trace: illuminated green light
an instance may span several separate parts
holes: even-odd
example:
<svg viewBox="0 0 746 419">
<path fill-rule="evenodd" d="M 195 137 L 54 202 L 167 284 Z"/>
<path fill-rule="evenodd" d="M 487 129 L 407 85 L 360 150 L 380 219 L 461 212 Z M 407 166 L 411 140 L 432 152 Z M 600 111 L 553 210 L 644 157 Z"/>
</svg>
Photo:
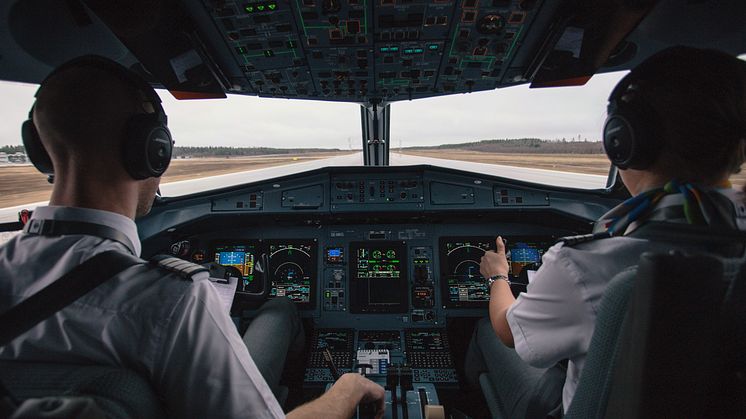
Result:
<svg viewBox="0 0 746 419">
<path fill-rule="evenodd" d="M 254 6 L 253 6 L 250 5 L 245 7 L 246 12 L 251 13 L 255 12 L 254 11 Z"/>
<path fill-rule="evenodd" d="M 439 49 L 439 45 L 435 44 L 432 44 L 428 46 L 428 49 L 431 50 L 437 50 Z"/>
<path fill-rule="evenodd" d="M 391 52 L 395 52 L 399 51 L 399 47 L 391 47 L 390 50 Z"/>
<path fill-rule="evenodd" d="M 408 48 L 404 50 L 404 53 L 407 54 L 412 54 L 414 53 L 414 49 L 410 48 Z"/>
<path fill-rule="evenodd" d="M 390 50 L 390 48 L 388 47 L 381 47 L 380 50 L 380 52 L 385 53 L 385 52 L 389 52 Z"/>
<path fill-rule="evenodd" d="M 415 48 L 414 51 L 414 53 L 423 53 L 423 49 L 421 48 Z"/>
<path fill-rule="evenodd" d="M 274 56 L 274 52 L 271 50 L 265 50 L 264 53 L 265 57 L 272 57 Z"/>
<path fill-rule="evenodd" d="M 264 5 L 258 5 L 257 8 L 258 11 L 264 11 L 265 7 Z"/>
<path fill-rule="evenodd" d="M 246 48 L 242 47 L 236 47 L 236 51 L 240 54 L 246 54 L 247 52 Z"/>
<path fill-rule="evenodd" d="M 278 6 L 274 3 L 270 3 L 267 7 L 271 10 L 275 10 L 277 7 Z"/>
</svg>

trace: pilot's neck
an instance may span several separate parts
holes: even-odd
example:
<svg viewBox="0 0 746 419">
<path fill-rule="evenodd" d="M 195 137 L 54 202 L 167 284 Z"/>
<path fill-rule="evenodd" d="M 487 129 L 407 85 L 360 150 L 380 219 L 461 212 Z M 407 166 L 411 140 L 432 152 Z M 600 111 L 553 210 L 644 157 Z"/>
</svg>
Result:
<svg viewBox="0 0 746 419">
<path fill-rule="evenodd" d="M 56 175 L 54 186 L 49 205 L 96 209 L 120 214 L 134 220 L 136 214 L 138 195 L 137 188 L 130 182 L 112 182 L 90 176 L 72 176 Z"/>
</svg>

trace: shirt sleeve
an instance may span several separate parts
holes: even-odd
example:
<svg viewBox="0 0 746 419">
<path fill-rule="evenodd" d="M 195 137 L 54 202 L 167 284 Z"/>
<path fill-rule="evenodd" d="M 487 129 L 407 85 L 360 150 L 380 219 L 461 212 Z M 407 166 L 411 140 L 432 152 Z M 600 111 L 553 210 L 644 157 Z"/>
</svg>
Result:
<svg viewBox="0 0 746 419">
<path fill-rule="evenodd" d="M 216 291 L 208 280 L 199 280 L 194 282 L 175 306 L 162 341 L 160 353 L 156 355 L 154 370 L 154 383 L 165 397 L 170 416 L 184 418 L 285 418 L 284 413 L 258 370 L 237 330 L 220 301 Z"/>
<path fill-rule="evenodd" d="M 573 356 L 586 347 L 590 337 L 587 331 L 594 328 L 587 323 L 593 321 L 592 309 L 582 296 L 582 288 L 577 279 L 578 268 L 572 257 L 572 249 L 559 244 L 549 249 L 543 258 L 543 263 L 525 293 L 521 293 L 514 304 L 507 310 L 507 319 L 514 339 L 515 349 L 519 356 L 530 365 L 540 368 L 547 368 L 559 361 Z"/>
</svg>

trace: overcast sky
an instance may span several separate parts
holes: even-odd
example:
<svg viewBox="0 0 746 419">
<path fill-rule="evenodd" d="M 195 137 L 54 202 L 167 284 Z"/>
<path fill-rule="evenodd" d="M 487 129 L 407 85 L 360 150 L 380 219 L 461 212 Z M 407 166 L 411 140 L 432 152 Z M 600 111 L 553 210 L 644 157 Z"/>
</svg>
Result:
<svg viewBox="0 0 746 419">
<path fill-rule="evenodd" d="M 538 137 L 547 139 L 578 138 L 598 141 L 605 116 L 605 110 L 608 94 L 624 73 L 595 75 L 586 86 L 543 89 L 529 89 L 526 85 L 490 91 L 392 103 L 391 136 L 392 146 L 432 145 L 498 138 Z M 169 118 L 169 125 L 178 146 L 214 145 L 233 146 L 305 147 L 359 148 L 361 140 L 359 106 L 354 104 L 233 96 L 223 100 L 176 101 L 167 91 L 159 91 Z M 0 82 L 0 145 L 20 145 L 20 126 L 27 117 L 37 85 Z"/>
</svg>

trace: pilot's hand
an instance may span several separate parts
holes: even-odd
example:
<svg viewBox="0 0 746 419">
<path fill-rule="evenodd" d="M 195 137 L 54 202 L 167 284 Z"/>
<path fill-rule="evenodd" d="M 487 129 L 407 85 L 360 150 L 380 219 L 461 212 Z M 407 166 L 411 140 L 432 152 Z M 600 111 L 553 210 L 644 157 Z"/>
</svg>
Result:
<svg viewBox="0 0 746 419">
<path fill-rule="evenodd" d="M 375 417 L 378 419 L 383 418 L 384 412 L 385 391 L 383 387 L 356 373 L 346 373 L 339 378 L 332 388 L 332 390 L 336 387 L 344 387 L 342 391 L 348 393 L 351 398 L 357 398 L 360 404 L 367 403 L 373 403 L 376 407 L 376 413 Z"/>
<path fill-rule="evenodd" d="M 504 242 L 499 235 L 496 239 L 496 251 L 488 251 L 482 256 L 480 264 L 480 273 L 486 278 L 496 275 L 508 275 L 509 267 L 507 260 Z"/>
</svg>

